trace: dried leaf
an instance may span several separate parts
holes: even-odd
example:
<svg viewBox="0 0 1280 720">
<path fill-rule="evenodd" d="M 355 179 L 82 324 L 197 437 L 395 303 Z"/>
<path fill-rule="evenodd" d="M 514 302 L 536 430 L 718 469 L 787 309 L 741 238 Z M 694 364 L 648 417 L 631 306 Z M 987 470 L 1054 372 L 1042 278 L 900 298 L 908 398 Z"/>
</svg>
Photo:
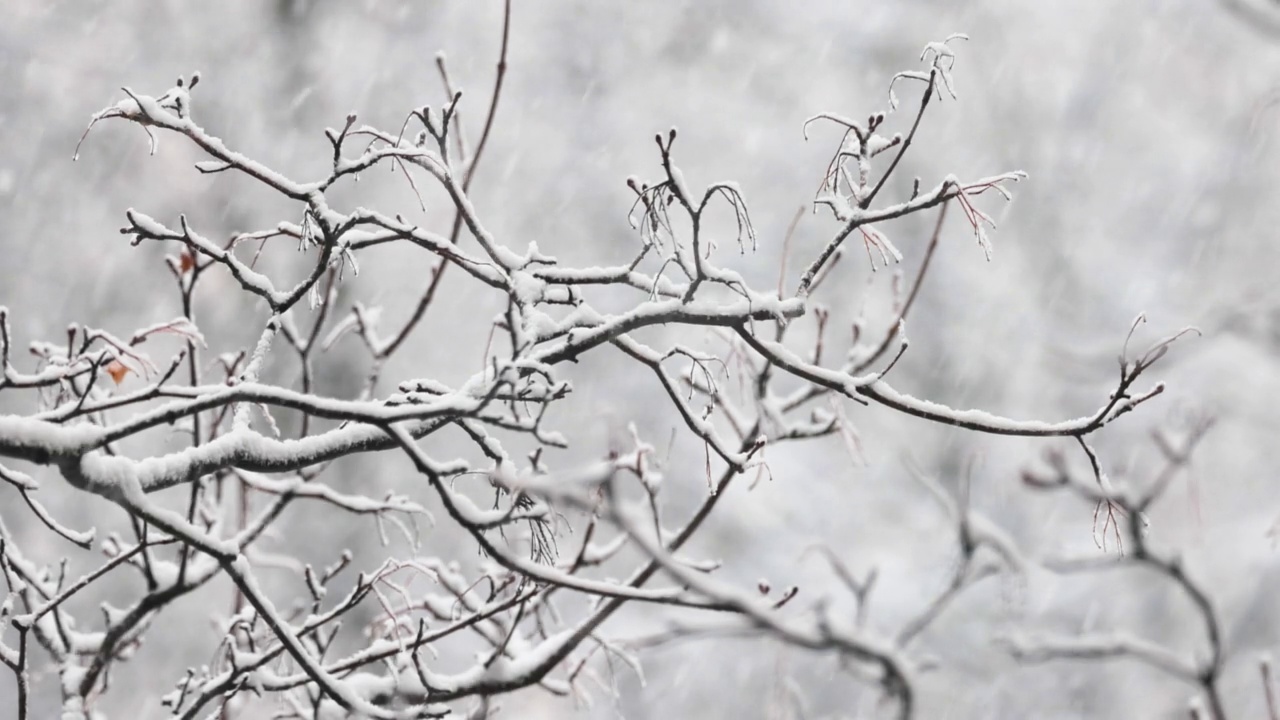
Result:
<svg viewBox="0 0 1280 720">
<path fill-rule="evenodd" d="M 105 366 L 105 370 L 112 379 L 116 385 L 121 384 L 127 374 L 133 371 L 118 359 L 114 359 Z"/>
</svg>

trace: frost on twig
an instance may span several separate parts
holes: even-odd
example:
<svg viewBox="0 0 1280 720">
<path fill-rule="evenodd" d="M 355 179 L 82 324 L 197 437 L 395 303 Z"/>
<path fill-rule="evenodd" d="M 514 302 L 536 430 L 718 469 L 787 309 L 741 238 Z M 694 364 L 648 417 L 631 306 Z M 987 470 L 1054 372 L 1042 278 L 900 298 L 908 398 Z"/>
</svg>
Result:
<svg viewBox="0 0 1280 720">
<path fill-rule="evenodd" d="M 810 123 L 822 120 L 844 128 L 842 139 L 827 168 L 814 199 L 814 206 L 827 206 L 842 228 L 810 264 L 801 278 L 797 293 L 801 298 L 809 294 L 819 273 L 845 240 L 856 230 L 860 231 L 873 269 L 876 262 L 871 250 L 878 251 L 883 264 L 902 261 L 901 254 L 882 229 L 873 229 L 871 224 L 885 222 L 955 200 L 961 207 L 986 257 L 990 260 L 992 248 L 986 229 L 995 227 L 995 221 L 969 199 L 992 189 L 1007 201 L 1013 199 L 1005 185 L 1027 177 L 1023 171 L 1008 172 L 971 182 L 963 182 L 954 176 L 948 176 L 931 191 L 921 194 L 917 178 L 916 188 L 907 200 L 878 210 L 872 209 L 872 204 L 891 177 L 912 144 L 931 99 L 939 91 L 938 82 L 955 98 L 954 85 L 951 73 L 955 63 L 955 54 L 949 43 L 968 36 L 956 34 L 941 42 L 930 43 L 921 54 L 921 60 L 929 64 L 929 72 L 908 71 L 897 74 L 890 83 L 890 110 L 896 109 L 898 102 L 892 86 L 901 78 L 925 82 L 918 111 L 906 136 L 896 133 L 887 138 L 878 132 L 886 121 L 885 113 L 871 114 L 864 123 L 833 113 L 821 113 L 810 118 L 804 125 L 806 140 Z M 876 174 L 874 161 L 880 154 L 896 148 L 888 167 Z"/>
<path fill-rule="evenodd" d="M 157 149 L 157 139 L 148 126 L 156 124 L 159 113 L 168 113 L 180 119 L 188 118 L 191 107 L 190 91 L 199 83 L 200 75 L 197 71 L 192 76 L 189 85 L 180 75 L 175 86 L 158 98 L 137 95 L 128 88 L 121 88 L 128 98 L 95 113 L 77 145 L 72 160 L 78 160 L 81 146 L 96 123 L 108 119 L 123 119 L 132 121 L 140 125 L 147 134 L 150 147 L 150 154 L 154 155 Z"/>
</svg>

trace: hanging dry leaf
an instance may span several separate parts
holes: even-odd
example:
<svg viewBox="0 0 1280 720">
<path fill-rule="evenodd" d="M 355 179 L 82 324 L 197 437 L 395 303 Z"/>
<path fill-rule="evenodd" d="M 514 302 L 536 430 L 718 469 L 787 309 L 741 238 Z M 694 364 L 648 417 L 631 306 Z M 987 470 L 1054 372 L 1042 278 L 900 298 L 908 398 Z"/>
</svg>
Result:
<svg viewBox="0 0 1280 720">
<path fill-rule="evenodd" d="M 179 267 L 179 273 L 184 274 L 191 270 L 195 265 L 195 259 L 190 250 L 185 250 L 180 254 Z"/>
<path fill-rule="evenodd" d="M 105 370 L 112 379 L 116 385 L 120 384 L 128 373 L 133 372 L 123 363 L 119 359 L 114 359 L 105 366 Z"/>
</svg>

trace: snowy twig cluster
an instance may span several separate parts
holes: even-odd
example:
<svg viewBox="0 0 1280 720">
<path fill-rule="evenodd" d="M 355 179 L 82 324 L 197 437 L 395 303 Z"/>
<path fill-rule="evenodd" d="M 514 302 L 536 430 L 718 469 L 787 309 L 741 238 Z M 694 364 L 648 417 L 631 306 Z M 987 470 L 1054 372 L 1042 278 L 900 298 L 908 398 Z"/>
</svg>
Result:
<svg viewBox="0 0 1280 720">
<path fill-rule="evenodd" d="M 829 112 L 816 117 L 846 130 L 813 202 L 831 211 L 839 227 L 790 292 L 755 289 L 739 274 L 717 263 L 706 213 L 728 208 L 742 253 L 761 246 L 740 187 L 728 182 L 692 188 L 676 165 L 676 131 L 656 136 L 661 171 L 655 181 L 628 180 L 641 247 L 633 258 L 610 267 L 571 267 L 523 239 L 499 237 L 473 203 L 469 190 L 491 129 L 504 77 L 508 27 L 484 131 L 473 147 L 457 116 L 461 100 L 439 60 L 448 99 L 443 108 L 419 107 L 394 131 L 362 125 L 354 114 L 325 133 L 333 152 L 324 176 L 301 182 L 236 151 L 198 123 L 197 75 L 156 98 L 134 91 L 93 118 L 125 120 L 146 130 L 153 154 L 163 133 L 194 143 L 207 157 L 195 165 L 201 174 L 240 173 L 297 208 L 292 218 L 220 242 L 182 216 L 169 223 L 130 208 L 122 232 L 136 243 L 172 245 L 169 267 L 183 303 L 179 317 L 126 338 L 72 325 L 64 341 L 33 343 L 34 370 L 14 362 L 8 310 L 0 309 L 0 392 L 35 392 L 38 411 L 0 417 L 0 460 L 0 476 L 47 527 L 69 543 L 102 549 L 104 563 L 81 578 L 35 558 L 0 525 L 0 574 L 6 582 L 0 658 L 17 676 L 19 716 L 28 717 L 32 678 L 46 661 L 58 677 L 64 718 L 89 717 L 117 667 L 141 650 L 153 620 L 179 598 L 204 593 L 215 603 L 214 580 L 231 581 L 235 599 L 215 615 L 224 637 L 206 665 L 175 673 L 161 702 L 176 717 L 230 716 L 265 695 L 288 717 L 485 717 L 498 696 L 527 686 L 582 698 L 601 655 L 636 666 L 635 650 L 606 636 L 605 624 L 626 605 L 647 604 L 707 614 L 716 624 L 679 626 L 681 634 L 739 632 L 768 634 L 794 646 L 837 653 L 863 680 L 883 690 L 899 718 L 914 713 L 914 641 L 966 587 L 994 572 L 1018 571 L 1025 561 L 1001 530 L 921 475 L 953 523 L 964 558 L 942 593 L 896 634 L 873 633 L 861 619 L 835 616 L 822 603 L 800 608 L 796 588 L 740 587 L 715 575 L 716 563 L 684 554 L 686 544 L 709 523 L 725 490 L 762 465 L 765 446 L 850 433 L 840 401 L 872 405 L 983 433 L 1083 439 L 1162 391 L 1133 388 L 1169 342 L 1123 365 L 1116 389 L 1091 415 L 1063 422 L 1015 421 L 980 411 L 954 409 L 897 391 L 885 376 L 907 349 L 906 324 L 951 204 L 958 205 L 988 255 L 990 219 L 974 202 L 987 190 L 1006 196 L 1017 171 L 966 182 L 951 175 L 892 204 L 878 206 L 933 97 L 954 93 L 952 39 L 926 47 L 923 69 L 895 77 L 924 84 L 909 133 L 881 136 L 882 112 L 858 122 Z M 661 513 L 664 482 L 690 482 L 687 468 L 668 468 L 636 429 L 624 447 L 583 466 L 553 466 L 554 452 L 574 442 L 555 425 L 573 403 L 575 363 L 587 354 L 618 351 L 658 387 L 705 451 L 706 496 L 687 518 Z M 264 567 L 282 566 L 259 546 L 287 509 L 312 500 L 418 537 L 418 523 L 442 513 L 485 558 L 474 567 L 421 553 L 360 570 L 348 553 L 319 568 L 294 560 L 293 595 L 272 595 L 258 579 Z M 891 220 L 937 208 L 938 221 L 913 283 L 875 338 L 856 335 L 842 358 L 827 358 L 826 312 L 813 303 L 856 231 L 873 266 L 903 259 L 883 227 Z M 400 378 L 394 392 L 381 391 L 383 371 L 433 306 L 444 273 L 451 269 L 503 299 L 483 368 L 453 386 L 428 375 Z M 338 288 L 356 281 L 361 256 L 390 242 L 414 246 L 434 262 L 426 289 L 394 332 L 379 329 L 377 307 L 338 308 Z M 444 191 L 453 220 L 440 230 L 376 208 L 337 208 L 331 190 L 377 166 L 399 171 L 418 195 L 424 181 Z M 201 334 L 193 307 L 202 279 L 222 272 L 268 311 L 253 347 L 229 348 Z M 403 454 L 431 491 L 420 495 L 351 493 L 325 481 L 334 461 L 379 450 Z M 67 527 L 38 502 L 40 489 L 56 479 L 116 504 L 130 519 L 132 538 Z M 349 398 L 316 393 L 316 369 L 344 335 L 359 338 L 372 367 L 360 391 Z M 97 617 L 76 617 L 68 601 L 123 565 L 141 574 L 142 587 L 123 609 L 103 602 Z M 291 281 L 259 269 L 259 256 L 283 242 L 296 247 L 302 268 Z M 1176 564 L 1150 552 L 1135 529 L 1129 539 L 1131 561 L 1151 564 L 1199 598 Z M 120 446 L 177 427 L 184 447 L 134 458 Z M 669 339 L 681 327 L 718 333 L 730 348 L 722 358 Z M 480 644 L 472 662 L 458 668 L 435 655 L 439 643 L 463 635 Z M 856 579 L 837 552 L 827 552 L 833 571 L 863 608 L 875 578 Z M 156 334 L 176 335 L 186 348 L 167 362 L 153 362 L 138 346 Z M 293 384 L 267 382 L 262 371 L 272 354 L 292 357 L 302 372 Z M 1167 664 L 1200 680 L 1215 709 L 1218 645 L 1207 665 Z M 375 614 L 354 649 L 339 640 L 341 623 L 359 610 Z M 1136 517 L 1148 502 L 1090 487 L 1092 495 Z M 819 327 L 817 346 L 798 347 L 787 331 L 813 317 Z M 423 440 L 451 433 L 462 440 L 448 458 L 427 451 Z M 624 312 L 602 309 L 605 291 L 632 298 Z M 119 381 L 130 374 L 144 381 L 126 392 Z M 751 389 L 740 397 L 726 390 L 733 382 Z M 1044 481 L 1081 487 L 1064 476 Z"/>
</svg>

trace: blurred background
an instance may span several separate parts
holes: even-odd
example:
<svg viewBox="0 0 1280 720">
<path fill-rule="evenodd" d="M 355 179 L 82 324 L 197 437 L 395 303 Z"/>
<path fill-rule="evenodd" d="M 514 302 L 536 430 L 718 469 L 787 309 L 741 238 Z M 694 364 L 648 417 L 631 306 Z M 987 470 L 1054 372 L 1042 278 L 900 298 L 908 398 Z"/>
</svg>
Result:
<svg viewBox="0 0 1280 720">
<path fill-rule="evenodd" d="M 1194 324 L 1204 336 L 1180 342 L 1147 380 L 1167 382 L 1166 394 L 1092 438 L 1115 482 L 1147 481 L 1157 464 L 1150 433 L 1207 413 L 1218 420 L 1190 466 L 1151 513 L 1151 543 L 1185 556 L 1189 571 L 1209 589 L 1226 630 L 1225 692 L 1232 717 L 1261 717 L 1266 710 L 1257 661 L 1280 642 L 1276 436 L 1280 428 L 1280 9 L 1268 0 L 1134 0 L 1128 3 L 713 0 L 563 0 L 515 4 L 506 87 L 472 196 L 490 229 L 511 248 L 538 247 L 570 264 L 616 264 L 633 258 L 640 240 L 627 224 L 627 177 L 660 178 L 653 133 L 679 127 L 674 156 L 691 185 L 738 180 L 762 242 L 743 258 L 725 237 L 718 258 L 763 289 L 776 285 L 787 223 L 812 197 L 840 134 L 831 126 L 800 132 L 805 119 L 824 110 L 856 118 L 888 109 L 888 79 L 916 67 L 924 44 L 963 31 L 954 71 L 958 96 L 932 105 L 884 203 L 953 174 L 964 180 L 1024 169 L 1013 203 L 982 201 L 999 223 L 989 263 L 958 212 L 950 212 L 931 274 L 907 327 L 913 345 L 892 373 L 899 390 L 947 404 L 1026 419 L 1063 420 L 1093 413 L 1116 382 L 1116 359 L 1135 316 L 1146 313 L 1140 345 Z M 331 152 L 322 132 L 357 111 L 361 122 L 396 131 L 411 108 L 443 101 L 434 56 L 445 53 L 473 143 L 491 91 L 502 23 L 501 1 L 229 0 L 215 3 L 0 0 L 0 304 L 10 309 L 16 344 L 60 339 L 71 321 L 120 334 L 181 314 L 161 245 L 131 246 L 117 231 L 131 206 L 171 224 L 181 212 L 213 239 L 299 220 L 300 211 L 241 178 L 197 174 L 198 150 L 164 134 L 154 157 L 140 128 L 116 122 L 97 125 L 74 164 L 71 152 L 93 113 L 122 99 L 121 85 L 155 96 L 198 69 L 192 117 L 232 147 L 298 180 L 323 175 Z M 690 554 L 724 559 L 724 580 L 800 587 L 797 603 L 853 604 L 813 547 L 827 545 L 858 575 L 878 569 L 868 622 L 888 633 L 942 590 L 958 555 L 951 528 L 906 469 L 913 464 L 952 489 L 968 483 L 970 504 L 1010 534 L 1030 557 L 1117 555 L 1094 544 L 1092 505 L 1063 495 L 1034 494 L 1018 473 L 1060 442 L 987 437 L 851 404 L 861 453 L 834 439 L 769 449 L 771 478 L 735 489 Z M 1121 629 L 1199 658 L 1207 647 L 1190 605 L 1160 577 L 1137 570 L 1064 577 L 1033 571 L 976 585 L 926 633 L 917 652 L 937 661 L 918 686 L 919 718 L 1183 718 L 1193 689 L 1132 661 L 1019 666 L 995 642 L 1000 633 L 1027 626 L 1068 634 Z M 644 674 L 600 663 L 591 705 L 528 691 L 502 700 L 507 717 L 873 717 L 890 710 L 832 659 L 759 640 L 700 640 L 645 651 Z M 557 426 L 575 441 L 560 463 L 599 457 L 631 423 L 669 456 L 665 499 L 676 516 L 705 493 L 701 446 L 683 433 L 665 449 L 676 419 L 651 376 L 604 352 L 574 370 L 575 393 Z M 183 600 L 164 616 L 99 705 L 110 717 L 165 717 L 156 697 L 214 651 L 211 593 Z M 436 306 L 383 376 L 458 382 L 480 368 L 497 298 L 452 272 Z M 425 286 L 432 259 L 402 248 L 375 248 L 361 255 L 361 275 L 342 285 L 339 314 L 356 301 L 383 306 L 386 327 L 398 327 Z M 372 568 L 386 554 L 371 523 L 322 509 L 295 507 L 270 549 L 325 565 L 347 546 Z M 816 300 L 832 311 L 832 358 L 843 352 L 855 317 L 880 334 L 894 269 L 872 273 L 860 248 L 852 248 Z M 195 307 L 212 355 L 252 343 L 266 314 L 216 271 L 205 279 Z M 453 217 L 443 197 L 427 193 L 425 212 L 401 176 L 379 170 L 333 196 L 339 209 L 367 205 L 444 231 Z M 330 471 L 330 483 L 377 496 L 392 487 L 431 500 L 398 458 L 357 458 Z M 33 557 L 54 563 L 68 548 L 34 521 L 8 486 L 0 487 L 0 516 Z M 368 362 L 358 342 L 342 341 L 319 363 L 323 393 L 350 398 L 362 385 Z M 62 488 L 44 472 L 49 509 L 74 527 L 119 523 L 118 509 Z M 795 233 L 786 287 L 838 228 L 828 213 L 804 213 Z M 905 256 L 899 269 L 913 277 L 936 215 L 881 226 Z M 474 547 L 440 524 L 420 552 L 477 563 Z M 610 637 L 636 637 L 662 625 L 654 612 L 638 608 L 607 626 Z M 919 90 L 898 85 L 902 106 L 886 123 L 887 133 L 909 129 Z M 128 602 L 137 578 L 120 577 L 82 607 Z M 305 261 L 288 253 L 264 258 L 270 273 L 296 277 Z M 39 677 L 43 718 L 54 712 L 56 677 Z M 32 412 L 35 398 L 4 394 L 0 412 Z M 280 383 L 297 378 L 287 356 L 269 370 Z M 12 677 L 1 675 L 0 700 L 13 696 Z M 287 598 L 293 579 L 282 572 L 276 589 Z"/>
</svg>

